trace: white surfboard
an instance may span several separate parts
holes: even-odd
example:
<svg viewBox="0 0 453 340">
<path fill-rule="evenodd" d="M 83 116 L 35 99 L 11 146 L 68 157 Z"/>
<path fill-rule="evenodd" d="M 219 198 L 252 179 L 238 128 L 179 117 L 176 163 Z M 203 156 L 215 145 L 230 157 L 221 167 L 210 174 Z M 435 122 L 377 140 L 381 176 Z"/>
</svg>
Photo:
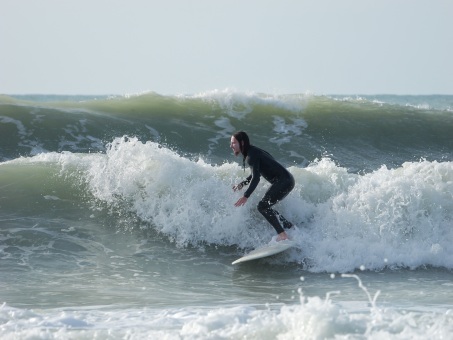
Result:
<svg viewBox="0 0 453 340">
<path fill-rule="evenodd" d="M 295 242 L 288 240 L 285 240 L 277 242 L 274 241 L 268 244 L 258 248 L 254 250 L 242 257 L 232 262 L 233 265 L 239 263 L 257 259 L 267 257 L 284 251 L 294 246 Z"/>
</svg>

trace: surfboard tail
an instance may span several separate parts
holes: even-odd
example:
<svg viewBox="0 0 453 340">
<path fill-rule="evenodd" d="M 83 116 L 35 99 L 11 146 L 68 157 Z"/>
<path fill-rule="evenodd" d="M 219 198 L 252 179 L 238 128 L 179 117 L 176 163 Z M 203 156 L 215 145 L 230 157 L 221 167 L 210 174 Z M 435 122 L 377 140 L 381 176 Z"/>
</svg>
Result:
<svg viewBox="0 0 453 340">
<path fill-rule="evenodd" d="M 296 245 L 294 241 L 288 240 L 283 240 L 285 241 L 272 242 L 262 247 L 256 249 L 247 254 L 240 258 L 232 262 L 232 265 L 240 263 L 270 256 L 277 254 L 286 250 Z"/>
</svg>

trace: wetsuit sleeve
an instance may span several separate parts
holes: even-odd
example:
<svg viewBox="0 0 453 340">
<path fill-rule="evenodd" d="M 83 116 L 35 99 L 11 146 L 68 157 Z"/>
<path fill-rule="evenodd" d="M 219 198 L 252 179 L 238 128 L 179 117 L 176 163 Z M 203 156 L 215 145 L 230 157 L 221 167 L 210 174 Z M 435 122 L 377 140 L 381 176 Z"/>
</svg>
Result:
<svg viewBox="0 0 453 340">
<path fill-rule="evenodd" d="M 248 176 L 245 180 L 240 183 L 242 186 L 248 185 L 250 183 L 252 176 L 251 174 L 250 176 Z"/>
<path fill-rule="evenodd" d="M 259 161 L 255 162 L 251 165 L 252 171 L 252 173 L 247 179 L 251 178 L 251 181 L 249 187 L 245 193 L 244 192 L 244 196 L 248 198 L 253 192 L 258 184 L 260 180 L 260 170 Z"/>
</svg>

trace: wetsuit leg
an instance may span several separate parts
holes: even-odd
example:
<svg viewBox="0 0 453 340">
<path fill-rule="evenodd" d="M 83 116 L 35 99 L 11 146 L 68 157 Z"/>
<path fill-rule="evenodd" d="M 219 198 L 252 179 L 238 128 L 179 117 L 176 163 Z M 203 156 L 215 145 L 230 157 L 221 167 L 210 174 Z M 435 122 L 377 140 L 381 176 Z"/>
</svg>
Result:
<svg viewBox="0 0 453 340">
<path fill-rule="evenodd" d="M 278 234 L 282 233 L 284 230 L 279 222 L 281 221 L 285 229 L 290 229 L 293 225 L 288 221 L 280 214 L 271 207 L 280 201 L 288 195 L 294 187 L 295 184 L 293 176 L 278 180 L 277 182 L 273 183 L 264 196 L 263 199 L 259 202 L 257 207 L 259 211 L 274 228 Z"/>
</svg>

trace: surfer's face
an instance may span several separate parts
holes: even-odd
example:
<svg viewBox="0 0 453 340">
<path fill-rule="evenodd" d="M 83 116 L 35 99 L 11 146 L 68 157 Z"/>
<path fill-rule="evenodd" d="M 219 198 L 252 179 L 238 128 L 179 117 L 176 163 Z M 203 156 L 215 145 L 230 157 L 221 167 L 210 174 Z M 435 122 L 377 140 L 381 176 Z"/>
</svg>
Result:
<svg viewBox="0 0 453 340">
<path fill-rule="evenodd" d="M 233 135 L 231 138 L 230 146 L 233 151 L 235 155 L 236 156 L 240 154 L 241 152 L 240 145 L 236 138 Z"/>
</svg>

